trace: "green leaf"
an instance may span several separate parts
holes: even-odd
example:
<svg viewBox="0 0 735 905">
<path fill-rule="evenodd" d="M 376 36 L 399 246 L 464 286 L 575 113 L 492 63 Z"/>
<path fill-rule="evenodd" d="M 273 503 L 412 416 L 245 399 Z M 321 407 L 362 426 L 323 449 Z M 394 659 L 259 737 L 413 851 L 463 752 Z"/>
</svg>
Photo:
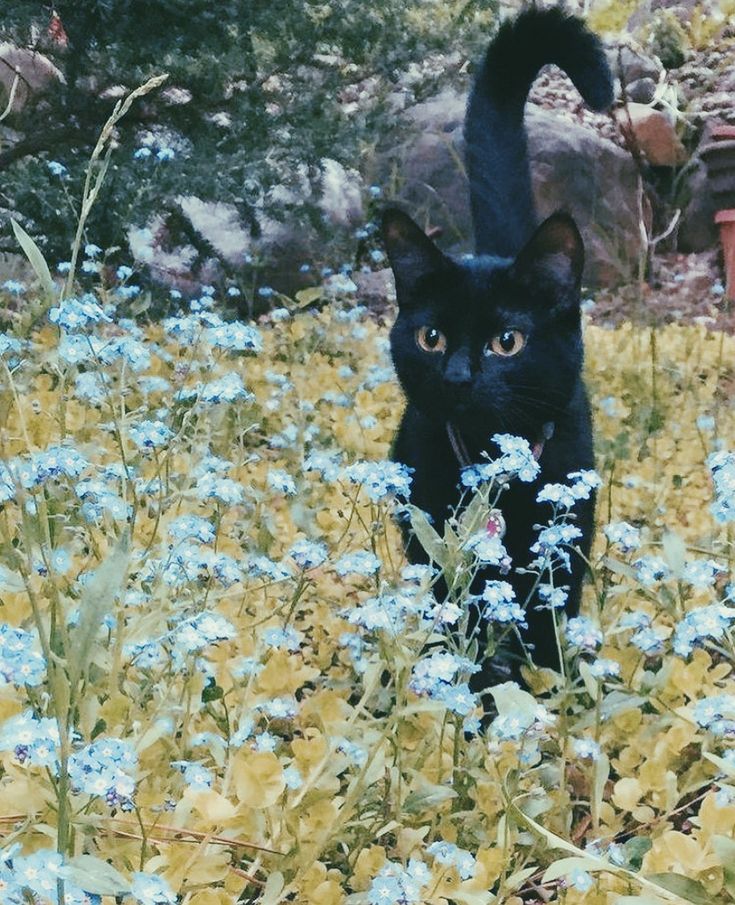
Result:
<svg viewBox="0 0 735 905">
<path fill-rule="evenodd" d="M 48 266 L 42 253 L 34 241 L 20 225 L 17 221 L 11 220 L 13 230 L 16 238 L 29 261 L 39 280 L 44 293 L 52 300 L 56 298 L 57 291 Z"/>
<path fill-rule="evenodd" d="M 632 838 L 625 842 L 623 848 L 629 867 L 636 871 L 640 870 L 644 856 L 652 847 L 652 843 L 649 837 L 642 836 Z"/>
<path fill-rule="evenodd" d="M 91 855 L 82 854 L 75 857 L 62 869 L 63 878 L 69 880 L 86 892 L 97 895 L 116 896 L 127 894 L 130 890 L 130 883 L 123 875 L 107 862 Z"/>
<path fill-rule="evenodd" d="M 445 546 L 440 536 L 431 525 L 425 512 L 417 507 L 413 506 L 408 506 L 409 515 L 412 529 L 422 547 L 431 558 L 435 562 L 441 567 L 445 567 L 447 559 Z"/>
<path fill-rule="evenodd" d="M 686 901 L 699 905 L 711 905 L 712 897 L 706 891 L 701 883 L 683 875 L 671 873 L 646 874 L 646 879 L 678 896 Z"/>
<path fill-rule="evenodd" d="M 122 589 L 125 579 L 129 557 L 127 532 L 121 537 L 113 551 L 95 571 L 91 579 L 84 587 L 79 606 L 79 621 L 73 633 L 69 657 L 70 669 L 69 683 L 72 690 L 91 662 L 93 642 L 105 616 L 113 610 L 115 601 Z"/>
</svg>

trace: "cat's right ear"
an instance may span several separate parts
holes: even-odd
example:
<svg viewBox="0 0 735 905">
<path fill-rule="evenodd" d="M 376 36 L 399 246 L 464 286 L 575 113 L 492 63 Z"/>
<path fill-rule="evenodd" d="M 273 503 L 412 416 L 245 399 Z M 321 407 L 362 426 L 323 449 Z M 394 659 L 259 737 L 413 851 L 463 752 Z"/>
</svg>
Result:
<svg viewBox="0 0 735 905">
<path fill-rule="evenodd" d="M 398 208 L 388 208 L 382 214 L 382 237 L 395 278 L 399 303 L 409 299 L 411 294 L 422 281 L 446 269 L 449 261 L 433 242 L 409 216 Z"/>
</svg>

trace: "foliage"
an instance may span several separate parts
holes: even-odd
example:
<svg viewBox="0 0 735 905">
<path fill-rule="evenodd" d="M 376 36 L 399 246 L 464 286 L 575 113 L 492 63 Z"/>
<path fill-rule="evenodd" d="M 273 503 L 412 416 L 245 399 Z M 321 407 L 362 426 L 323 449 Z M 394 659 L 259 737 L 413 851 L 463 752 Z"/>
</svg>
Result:
<svg viewBox="0 0 735 905">
<path fill-rule="evenodd" d="M 239 901 L 326 903 L 410 902 L 519 905 L 535 884 L 566 903 L 732 901 L 735 822 L 733 775 L 732 521 L 735 462 L 725 454 L 733 433 L 733 339 L 695 326 L 652 330 L 587 328 L 588 376 L 597 415 L 600 526 L 582 620 L 559 627 L 565 674 L 527 672 L 538 699 L 509 682 L 492 689 L 498 716 L 479 732 L 476 703 L 462 690 L 468 667 L 425 648 L 426 639 L 440 641 L 442 614 L 435 611 L 426 570 L 407 570 L 391 513 L 407 477 L 385 464 L 401 401 L 387 358 L 386 328 L 353 302 L 334 300 L 322 310 L 299 310 L 284 298 L 257 327 L 221 321 L 208 287 L 177 316 L 142 329 L 114 312 L 127 284 L 125 271 L 95 290 L 40 310 L 17 300 L 14 333 L 0 336 L 1 406 L 0 731 L 0 883 L 25 885 L 40 903 L 54 900 L 57 879 L 75 902 L 115 894 L 136 902 L 233 903 Z M 437 559 L 454 569 L 462 552 L 450 535 L 433 539 Z"/>
<path fill-rule="evenodd" d="M 129 229 L 151 227 L 164 245 L 192 247 L 194 271 L 207 259 L 222 253 L 196 231 L 178 204 L 182 195 L 233 204 L 256 246 L 264 222 L 287 218 L 294 229 L 301 223 L 324 229 L 316 204 L 325 156 L 353 167 L 391 124 L 383 101 L 400 75 L 448 46 L 473 55 L 488 34 L 492 16 L 477 0 L 451 0 L 433 18 L 419 13 L 425 2 L 342 0 L 338 3 L 234 0 L 213 4 L 204 0 L 87 0 L 58 0 L 52 19 L 49 7 L 31 0 L 11 0 L 3 6 L 2 38 L 40 52 L 57 67 L 65 81 L 54 80 L 11 111 L 7 146 L 0 153 L 4 207 L 22 212 L 23 224 L 53 262 L 68 258 L 72 201 L 79 193 L 89 151 L 121 92 L 165 71 L 169 84 L 135 111 L 133 123 L 117 135 L 121 150 L 107 177 L 103 195 L 89 226 L 89 235 L 106 248 L 127 247 Z M 235 273 L 258 263 L 244 257 L 226 264 Z M 421 76 L 412 90 L 421 91 Z"/>
</svg>

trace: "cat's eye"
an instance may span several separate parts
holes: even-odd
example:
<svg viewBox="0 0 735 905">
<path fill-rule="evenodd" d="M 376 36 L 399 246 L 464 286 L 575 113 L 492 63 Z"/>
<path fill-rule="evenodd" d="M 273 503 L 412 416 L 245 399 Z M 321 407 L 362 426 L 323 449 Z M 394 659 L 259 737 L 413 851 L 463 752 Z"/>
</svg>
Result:
<svg viewBox="0 0 735 905">
<path fill-rule="evenodd" d="M 516 355 L 525 347 L 526 341 L 526 337 L 519 330 L 507 330 L 493 337 L 491 341 L 485 346 L 485 354 L 490 355 L 494 354 L 504 357 L 510 357 Z"/>
<path fill-rule="evenodd" d="M 417 330 L 416 335 L 416 341 L 419 347 L 426 352 L 437 353 L 441 353 L 445 351 L 447 343 L 446 339 L 443 333 L 434 327 L 424 326 Z"/>
</svg>

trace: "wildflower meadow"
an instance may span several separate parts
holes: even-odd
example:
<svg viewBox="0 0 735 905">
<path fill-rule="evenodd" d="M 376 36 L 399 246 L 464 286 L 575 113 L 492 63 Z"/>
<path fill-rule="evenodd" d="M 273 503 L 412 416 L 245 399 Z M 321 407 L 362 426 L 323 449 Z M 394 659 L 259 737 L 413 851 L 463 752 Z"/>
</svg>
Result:
<svg viewBox="0 0 735 905">
<path fill-rule="evenodd" d="M 160 320 L 146 317 L 132 269 L 85 236 L 84 223 L 106 164 L 103 139 L 89 172 L 74 252 L 60 279 L 21 229 L 16 232 L 39 276 L 37 284 L 4 283 L 5 329 L 0 338 L 0 903 L 53 903 L 403 905 L 726 903 L 735 900 L 735 728 L 733 530 L 735 520 L 734 339 L 702 325 L 586 327 L 587 375 L 596 421 L 597 468 L 538 491 L 553 504 L 553 520 L 539 527 L 533 569 L 555 620 L 563 673 L 524 667 L 525 686 L 500 676 L 486 703 L 468 687 L 479 640 L 466 632 L 469 589 L 478 567 L 505 562 L 502 541 L 482 529 L 508 483 L 534 480 L 538 467 L 527 442 L 504 434 L 487 439 L 496 456 L 463 472 L 467 505 L 441 536 L 406 501 L 412 475 L 388 457 L 402 402 L 388 354 L 389 319 L 366 308 L 347 277 L 300 301 L 271 292 L 269 312 L 249 323 L 227 313 L 246 287 L 204 286 L 158 300 L 171 312 Z M 564 620 L 564 588 L 554 578 L 575 544 L 574 505 L 598 489 L 597 533 L 580 617 Z M 480 595 L 498 648 L 525 618 L 508 582 L 494 581 Z M 409 566 L 403 552 L 398 521 L 408 519 L 434 565 Z M 431 592 L 440 577 L 449 589 L 445 600 Z"/>
</svg>

